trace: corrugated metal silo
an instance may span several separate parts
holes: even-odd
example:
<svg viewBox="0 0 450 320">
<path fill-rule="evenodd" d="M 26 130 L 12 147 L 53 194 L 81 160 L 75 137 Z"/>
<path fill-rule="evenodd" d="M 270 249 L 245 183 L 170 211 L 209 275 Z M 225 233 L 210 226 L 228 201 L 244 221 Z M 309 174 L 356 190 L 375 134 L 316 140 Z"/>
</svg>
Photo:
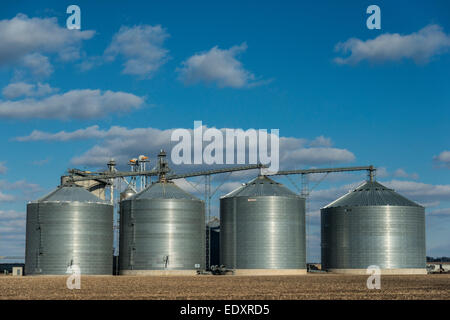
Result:
<svg viewBox="0 0 450 320">
<path fill-rule="evenodd" d="M 46 196 L 34 202 L 30 202 L 27 206 L 25 271 L 26 275 L 61 275 L 66 273 L 68 267 L 75 265 L 80 267 L 81 274 L 106 275 L 112 275 L 113 243 L 113 206 L 95 196 L 82 187 L 74 185 L 65 185 L 58 188 Z"/>
<path fill-rule="evenodd" d="M 217 217 L 213 217 L 208 224 L 207 222 L 206 231 L 206 267 L 208 271 L 211 266 L 220 266 L 220 221 Z"/>
<path fill-rule="evenodd" d="M 175 275 L 196 275 L 196 269 L 205 269 L 205 215 L 204 202 L 186 192 L 171 182 L 165 181 L 160 181 L 154 183 L 139 193 L 121 202 L 120 233 L 120 251 L 119 256 L 120 274 Z"/>
<path fill-rule="evenodd" d="M 220 212 L 221 230 L 220 234 L 221 256 L 221 263 L 228 268 L 235 269 L 235 274 L 248 274 L 252 275 L 273 274 L 306 274 L 305 207 L 305 200 L 282 185 L 265 176 L 258 177 L 221 198 L 220 203 Z"/>
<path fill-rule="evenodd" d="M 136 191 L 130 186 L 132 185 L 128 185 L 126 189 L 122 192 L 120 194 L 120 201 L 122 201 L 131 197 L 135 195 L 136 193 Z"/>
<path fill-rule="evenodd" d="M 362 274 L 366 274 L 366 269 L 372 265 L 378 266 L 384 274 L 417 274 L 426 273 L 425 230 L 425 217 L 424 208 L 375 181 L 368 181 L 347 194 L 321 209 L 321 238 L 322 268 L 332 272 Z"/>
</svg>

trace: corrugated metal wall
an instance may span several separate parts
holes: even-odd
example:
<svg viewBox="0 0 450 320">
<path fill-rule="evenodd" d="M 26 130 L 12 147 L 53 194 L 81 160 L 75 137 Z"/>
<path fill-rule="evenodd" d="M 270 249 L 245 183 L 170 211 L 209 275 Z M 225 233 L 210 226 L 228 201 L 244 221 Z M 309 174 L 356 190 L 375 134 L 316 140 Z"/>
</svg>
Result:
<svg viewBox="0 0 450 320">
<path fill-rule="evenodd" d="M 283 186 L 266 177 L 259 177 L 246 185 L 252 189 L 240 188 L 221 199 L 220 203 L 221 239 L 221 263 L 229 268 L 240 269 L 306 269 L 305 222 L 305 200 L 293 193 Z"/>
<path fill-rule="evenodd" d="M 180 197 L 179 190 L 174 189 L 175 186 L 164 186 L 164 193 L 160 193 L 161 186 L 153 185 L 154 191 L 145 191 L 149 193 L 138 194 L 127 200 L 121 202 L 120 227 L 120 270 L 195 270 L 197 265 L 201 268 L 205 268 L 205 226 L 204 205 L 203 201 Z M 165 199 L 161 197 L 177 197 L 179 198 Z"/>
<path fill-rule="evenodd" d="M 113 206 L 104 203 L 57 201 L 58 197 L 54 197 L 50 200 L 40 201 L 28 204 L 27 209 L 26 242 L 26 252 L 25 273 L 29 275 L 35 274 L 52 275 L 65 274 L 69 265 L 78 265 L 82 274 L 112 274 L 113 244 Z M 81 198 L 76 196 L 72 197 L 82 200 L 84 189 L 76 187 L 74 194 L 82 193 Z M 71 191 L 66 189 L 62 193 L 69 191 L 69 195 Z M 65 195 L 64 200 L 69 199 Z"/>
<path fill-rule="evenodd" d="M 376 182 L 368 182 L 332 203 L 321 210 L 321 242 L 322 264 L 324 269 L 365 269 L 371 265 L 377 265 L 382 269 L 425 268 L 426 257 L 425 248 L 425 217 L 424 208 Z"/>
<path fill-rule="evenodd" d="M 378 265 L 381 269 L 402 268 L 425 268 L 426 255 L 425 250 L 425 220 L 424 209 L 419 207 L 389 206 L 370 206 L 366 207 L 329 208 L 323 209 L 321 213 L 322 229 L 322 241 L 321 248 L 323 269 L 364 269 L 371 265 Z"/>
</svg>

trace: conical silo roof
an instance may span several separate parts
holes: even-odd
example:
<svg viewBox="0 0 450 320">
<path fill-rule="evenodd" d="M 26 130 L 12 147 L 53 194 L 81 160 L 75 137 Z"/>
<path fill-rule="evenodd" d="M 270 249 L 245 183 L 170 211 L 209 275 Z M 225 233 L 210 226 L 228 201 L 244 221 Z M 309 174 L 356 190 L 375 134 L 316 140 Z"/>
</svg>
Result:
<svg viewBox="0 0 450 320">
<path fill-rule="evenodd" d="M 156 182 L 152 184 L 148 187 L 142 191 L 131 197 L 129 199 L 133 200 L 148 199 L 180 199 L 195 200 L 200 201 L 200 199 L 190 194 L 179 187 L 173 182 L 168 181 L 166 182 Z"/>
<path fill-rule="evenodd" d="M 276 196 L 295 197 L 299 196 L 293 192 L 286 187 L 279 183 L 267 177 L 267 176 L 262 175 L 257 177 L 249 182 L 229 193 L 220 198 L 222 199 L 226 198 L 239 197 L 247 197 L 270 196 Z"/>
<path fill-rule="evenodd" d="M 325 206 L 324 208 L 360 206 L 405 206 L 422 207 L 414 202 L 397 193 L 393 190 L 375 181 L 367 181 L 347 194 Z"/>
<path fill-rule="evenodd" d="M 45 196 L 37 200 L 37 202 L 73 202 L 96 203 L 102 203 L 107 204 L 108 202 L 99 198 L 87 190 L 83 187 L 75 185 L 64 185 L 60 186 Z"/>
</svg>

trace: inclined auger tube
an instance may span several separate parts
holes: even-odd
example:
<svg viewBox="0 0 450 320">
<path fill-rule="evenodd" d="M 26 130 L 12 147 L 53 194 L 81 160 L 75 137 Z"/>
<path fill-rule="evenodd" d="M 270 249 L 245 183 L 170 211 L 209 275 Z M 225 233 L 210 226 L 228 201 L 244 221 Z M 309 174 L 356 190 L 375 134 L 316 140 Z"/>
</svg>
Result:
<svg viewBox="0 0 450 320">
<path fill-rule="evenodd" d="M 297 275 L 306 273 L 306 242 L 305 197 L 309 191 L 302 178 L 302 197 L 265 175 L 261 175 L 220 198 L 220 216 L 211 238 L 211 225 L 205 223 L 205 202 L 178 187 L 172 180 L 204 175 L 209 178 L 214 174 L 263 168 L 262 164 L 178 174 L 169 169 L 165 151 L 161 150 L 155 168 L 149 171 L 143 166 L 129 173 L 117 171 L 114 162 L 108 162 L 108 172 L 94 172 L 71 170 L 74 176 L 65 177 L 61 186 L 37 201 L 27 204 L 25 275 L 66 275 L 70 266 L 79 266 L 81 274 L 111 275 L 113 268 L 113 234 L 118 231 L 119 256 L 116 262 L 116 270 L 123 275 L 186 275 L 209 274 L 262 275 Z M 375 181 L 375 168 L 371 166 L 360 167 L 304 169 L 281 171 L 276 175 L 301 174 L 303 179 L 307 174 L 368 170 L 368 181 L 321 209 L 321 241 L 322 269 L 330 272 L 364 274 L 369 266 L 377 266 L 386 274 L 425 274 L 425 219 L 424 208 Z M 90 192 L 113 188 L 114 179 L 123 179 L 127 176 L 131 177 L 126 189 L 120 193 L 119 226 L 114 232 L 113 215 L 114 191 L 109 201 L 102 200 Z M 159 177 L 157 182 L 141 184 L 139 193 L 136 184 L 137 175 Z M 205 179 L 205 199 L 211 199 L 210 179 Z M 211 250 L 217 250 L 220 244 L 218 259 Z"/>
</svg>

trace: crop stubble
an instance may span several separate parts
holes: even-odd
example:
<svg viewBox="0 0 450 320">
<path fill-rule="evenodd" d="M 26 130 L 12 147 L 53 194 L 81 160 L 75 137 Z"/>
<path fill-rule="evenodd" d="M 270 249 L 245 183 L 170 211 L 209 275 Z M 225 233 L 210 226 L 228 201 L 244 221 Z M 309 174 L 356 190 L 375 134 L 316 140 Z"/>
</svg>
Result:
<svg viewBox="0 0 450 320">
<path fill-rule="evenodd" d="M 366 286 L 367 276 L 336 275 L 328 274 L 309 274 L 304 276 L 221 276 L 165 277 L 135 276 L 81 276 L 81 290 L 69 290 L 66 286 L 67 276 L 36 276 L 22 277 L 0 276 L 0 299 L 432 299 L 450 299 L 450 274 L 423 275 L 409 276 L 381 276 L 381 290 L 368 290 Z"/>
</svg>

